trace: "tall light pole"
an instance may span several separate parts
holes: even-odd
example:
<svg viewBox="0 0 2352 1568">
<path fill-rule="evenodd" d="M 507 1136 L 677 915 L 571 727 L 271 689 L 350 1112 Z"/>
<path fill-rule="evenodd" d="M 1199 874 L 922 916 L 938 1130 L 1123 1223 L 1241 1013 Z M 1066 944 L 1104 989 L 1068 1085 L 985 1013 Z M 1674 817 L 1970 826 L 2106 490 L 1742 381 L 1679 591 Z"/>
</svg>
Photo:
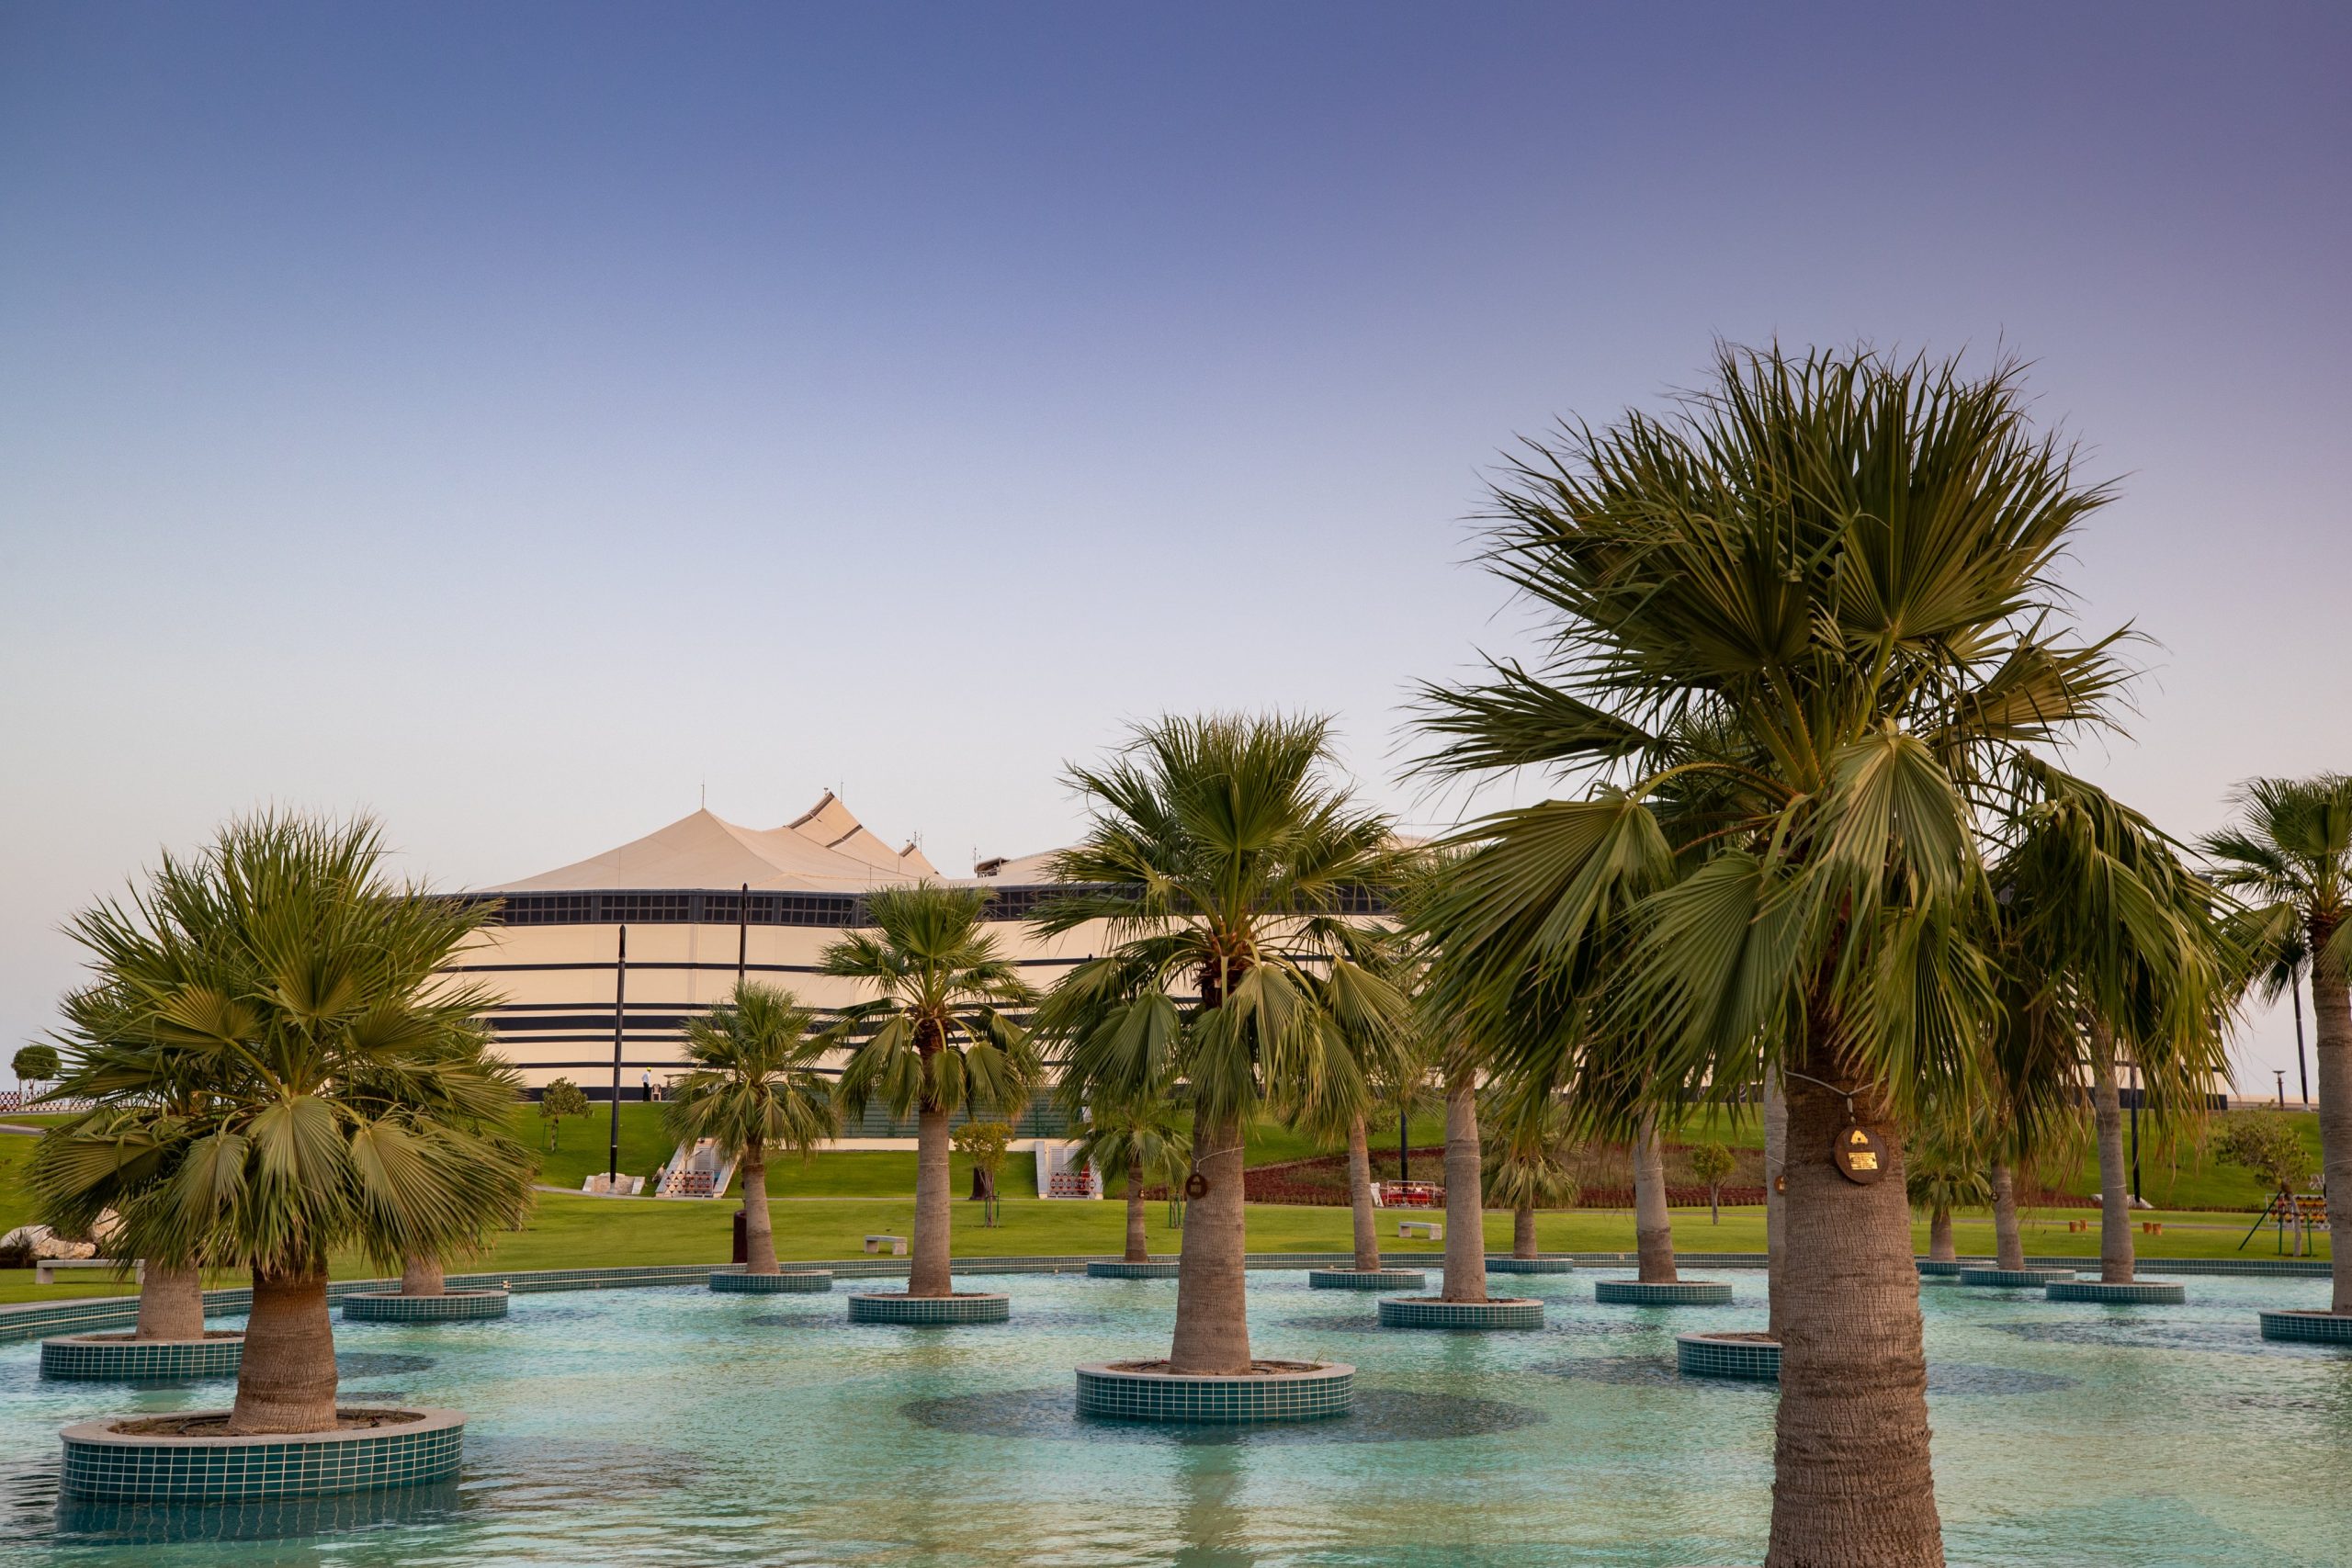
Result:
<svg viewBox="0 0 2352 1568">
<path fill-rule="evenodd" d="M 608 1160 L 608 1190 L 616 1185 L 622 1086 L 625 1010 L 626 961 L 626 924 L 619 926 L 616 972 L 616 992 L 611 1091 L 610 1138 Z"/>
<path fill-rule="evenodd" d="M 2277 1080 L 2277 1108 L 2283 1111 L 2283 1069 L 2274 1069 L 2274 1076 Z"/>
<path fill-rule="evenodd" d="M 2311 1103 L 2310 1087 L 2306 1069 L 2302 1018 L 2300 1003 L 2301 974 L 2290 974 L 2290 987 L 2298 1050 L 2299 1086 L 2302 1103 L 2308 1108 Z"/>
</svg>

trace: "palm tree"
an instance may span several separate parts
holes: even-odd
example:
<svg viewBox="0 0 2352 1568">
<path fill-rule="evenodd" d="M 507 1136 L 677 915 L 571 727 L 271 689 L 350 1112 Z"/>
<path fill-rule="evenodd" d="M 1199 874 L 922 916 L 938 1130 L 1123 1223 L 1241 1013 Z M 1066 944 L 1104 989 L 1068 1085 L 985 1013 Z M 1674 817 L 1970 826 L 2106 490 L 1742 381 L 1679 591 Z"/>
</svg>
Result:
<svg viewBox="0 0 2352 1568">
<path fill-rule="evenodd" d="M 951 1296 L 950 1122 L 959 1110 L 1018 1118 L 1041 1079 L 1041 1067 L 1031 1038 L 1001 1009 L 1030 1006 L 1036 997 L 982 925 L 989 895 L 982 889 L 948 888 L 926 882 L 866 895 L 871 931 L 854 933 L 823 951 L 820 972 L 870 985 L 876 996 L 844 1010 L 824 1037 L 829 1046 L 856 1042 L 838 1086 L 841 1101 L 854 1115 L 877 1099 L 896 1121 L 914 1116 L 918 1128 L 916 1209 L 909 1286 L 911 1297 Z"/>
<path fill-rule="evenodd" d="M 2238 931 L 2241 944 L 2271 976 L 2263 983 L 2275 993 L 2281 976 L 2290 986 L 2298 959 L 2308 965 L 2313 1011 L 2324 1182 L 2333 1203 L 2352 1193 L 2352 774 L 2328 773 L 2306 780 L 2255 779 L 2237 792 L 2241 825 L 2205 839 L 2199 846 L 2214 865 L 2215 882 L 2248 906 Z M 2334 1247 L 2332 1313 L 2352 1314 L 2352 1248 Z"/>
<path fill-rule="evenodd" d="M 1532 1105 L 1522 1100 L 1498 1106 L 1502 1139 L 1487 1146 L 1484 1182 L 1487 1200 L 1513 1213 L 1513 1258 L 1532 1259 L 1541 1255 L 1535 1222 L 1538 1209 L 1573 1208 L 1582 1192 L 1570 1164 L 1576 1146 L 1573 1127 L 1565 1107 L 1555 1097 L 1546 1097 Z"/>
<path fill-rule="evenodd" d="M 1472 858 L 1437 920 L 1434 989 L 1446 1006 L 1486 1013 L 1515 1055 L 1556 1060 L 1568 1031 L 1586 1114 L 1670 1113 L 1690 1095 L 1727 1101 L 1777 1070 L 1789 1113 L 1778 1299 L 1783 1349 L 1770 1564 L 1940 1564 L 1902 1133 L 1917 1106 L 1986 1089 L 1995 966 L 1983 940 L 1986 837 L 2033 798 L 2018 763 L 2029 748 L 2103 720 L 2122 674 L 2112 639 L 2070 640 L 2051 563 L 2107 491 L 2076 484 L 2065 448 L 2028 430 L 2014 363 L 1973 378 L 1950 361 L 1723 349 L 1713 383 L 1661 419 L 1634 414 L 1606 429 L 1574 424 L 1517 463 L 1495 491 L 1494 567 L 1553 618 L 1538 665 L 1498 660 L 1477 685 L 1427 691 L 1438 771 L 1547 770 L 1582 793 L 1487 817 L 1460 835 Z M 1877 1141 L 1890 1181 L 1849 1182 L 1825 1153 L 1849 1125 Z M 1625 946 L 1616 984 L 1595 992 L 1577 973 L 1611 942 Z"/>
<path fill-rule="evenodd" d="M 2245 968 L 2224 938 L 2210 887 L 2189 872 L 2149 820 L 2083 781 L 2037 762 L 2030 765 L 2041 799 L 2021 815 L 2015 841 L 1993 868 L 1998 943 L 2011 1000 L 2001 1056 L 2008 1084 L 2012 1146 L 2052 1141 L 2051 1128 L 2074 1129 L 2081 1079 L 2089 1077 L 2102 1189 L 2102 1280 L 2132 1283 L 2135 1267 L 2117 1068 L 2120 1045 L 2138 1067 L 2150 1112 L 2160 1126 L 2201 1114 L 2211 1085 L 2227 1067 L 2224 1028 L 2233 976 Z M 2023 1265 L 2010 1202 L 2002 1249 L 2004 1269 Z"/>
<path fill-rule="evenodd" d="M 509 1078 L 482 1058 L 447 1048 L 491 998 L 444 971 L 488 911 L 383 881 L 377 828 L 266 815 L 230 825 L 198 860 L 166 859 L 145 896 L 88 910 L 73 928 L 130 1008 L 108 1047 L 149 1062 L 121 1065 L 124 1077 L 164 1078 L 163 1057 L 185 1054 L 204 1089 L 175 1115 L 150 1119 L 147 1139 L 128 1147 L 102 1129 L 62 1128 L 40 1162 L 35 1190 L 50 1208 L 116 1207 L 125 1239 L 138 1256 L 250 1269 L 254 1294 L 230 1434 L 333 1430 L 336 1378 L 326 1291 L 328 1253 L 355 1247 L 385 1266 L 475 1246 L 515 1213 L 517 1171 L 528 1172 L 529 1153 L 498 1129 L 514 1096 Z"/>
<path fill-rule="evenodd" d="M 1351 903 L 1393 885 L 1396 863 L 1386 819 L 1356 806 L 1330 776 L 1325 719 L 1213 716 L 1150 723 L 1105 764 L 1069 773 L 1091 816 L 1081 842 L 1054 857 L 1053 876 L 1068 889 L 1045 902 L 1033 919 L 1054 936 L 1101 920 L 1109 950 L 1070 968 L 1038 1010 L 1036 1032 L 1063 1049 L 1067 1074 L 1090 1097 L 1118 1099 L 1180 1077 L 1194 1114 L 1194 1176 L 1180 1255 L 1178 1305 L 1168 1368 L 1174 1374 L 1246 1374 L 1251 1364 L 1245 1302 L 1244 1129 L 1262 1106 L 1349 1102 L 1363 1067 L 1354 1043 L 1402 1027 L 1405 996 L 1376 971 L 1378 939 L 1350 925 Z"/>
<path fill-rule="evenodd" d="M 770 1276 L 779 1272 L 767 1187 L 768 1150 L 779 1146 L 807 1158 L 839 1129 L 839 1112 L 831 1089 L 817 1069 L 830 1045 L 811 1031 L 812 1020 L 787 990 L 745 980 L 738 984 L 729 1000 L 687 1021 L 684 1044 L 693 1067 L 673 1084 L 662 1114 L 671 1134 L 688 1147 L 707 1137 L 737 1166 L 745 1213 L 746 1273 Z"/>
<path fill-rule="evenodd" d="M 1989 1203 L 1992 1194 L 1983 1167 L 1971 1150 L 1956 1152 L 1924 1137 L 1911 1145 L 1905 1170 L 1905 1192 L 1912 1208 L 1927 1212 L 1929 1222 L 1929 1259 L 1951 1262 L 1957 1258 L 1952 1216 L 1955 1210 Z"/>
<path fill-rule="evenodd" d="M 1144 1192 L 1147 1174 L 1159 1174 L 1172 1189 L 1181 1184 L 1191 1146 L 1191 1131 L 1171 1084 L 1161 1084 L 1135 1096 L 1102 1100 L 1085 1107 L 1087 1120 L 1075 1154 L 1080 1162 L 1125 1171 L 1125 1236 L 1124 1260 L 1132 1263 L 1148 1262 Z"/>
</svg>

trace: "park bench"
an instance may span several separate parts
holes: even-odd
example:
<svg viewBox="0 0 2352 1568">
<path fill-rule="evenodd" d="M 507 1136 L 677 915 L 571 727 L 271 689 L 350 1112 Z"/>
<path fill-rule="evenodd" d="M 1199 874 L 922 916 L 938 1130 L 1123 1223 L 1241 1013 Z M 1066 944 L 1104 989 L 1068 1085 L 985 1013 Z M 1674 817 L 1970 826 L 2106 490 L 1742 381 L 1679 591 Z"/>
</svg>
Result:
<svg viewBox="0 0 2352 1568">
<path fill-rule="evenodd" d="M 1400 1238 L 1419 1236 L 1429 1240 L 1442 1240 L 1443 1236 L 1442 1222 L 1399 1220 L 1397 1233 Z"/>
<path fill-rule="evenodd" d="M 95 1258 L 48 1258 L 36 1260 L 36 1284 L 44 1286 L 55 1284 L 55 1271 L 59 1269 L 100 1269 L 114 1271 L 121 1267 L 119 1259 Z M 144 1264 L 142 1259 L 133 1264 L 133 1278 L 143 1281 Z"/>
<path fill-rule="evenodd" d="M 868 1235 L 864 1237 L 864 1250 L 869 1254 L 880 1253 L 887 1243 L 890 1255 L 901 1257 L 908 1255 L 908 1244 L 905 1237 L 889 1235 Z"/>
</svg>

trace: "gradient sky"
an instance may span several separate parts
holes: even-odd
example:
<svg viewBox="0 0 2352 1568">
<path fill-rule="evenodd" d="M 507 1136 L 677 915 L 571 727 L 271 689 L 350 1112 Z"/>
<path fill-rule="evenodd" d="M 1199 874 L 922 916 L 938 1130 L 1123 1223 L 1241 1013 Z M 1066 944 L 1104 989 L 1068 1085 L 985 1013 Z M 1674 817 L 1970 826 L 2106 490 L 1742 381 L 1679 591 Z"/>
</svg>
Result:
<svg viewBox="0 0 2352 1568">
<path fill-rule="evenodd" d="M 2352 366 L 2352 13 L 2338 6 L 92 6 L 5 1 L 0 31 L 0 1045 L 37 1035 L 78 962 L 58 922 L 156 856 L 258 803 L 379 812 L 410 866 L 450 886 L 507 880 L 601 851 L 694 808 L 773 826 L 834 784 L 885 837 L 916 832 L 943 868 L 1061 842 L 1075 818 L 1057 770 L 1160 710 L 1274 705 L 1334 712 L 1366 786 L 1421 825 L 1455 809 L 1394 785 L 1404 691 L 1517 634 L 1498 584 L 1461 562 L 1498 452 L 1566 413 L 1603 420 L 1699 376 L 1713 338 L 2020 352 L 2041 412 L 2084 439 L 2090 476 L 2124 480 L 2067 570 L 2089 627 L 2132 620 L 2153 639 L 2132 729 L 2076 763 L 2183 835 L 2217 825 L 2234 780 L 2352 765 L 2352 671 L 2341 629 L 2352 546 L 2343 479 Z M 2246 1089 L 2294 1061 L 2284 1010 L 2248 1029 Z"/>
</svg>

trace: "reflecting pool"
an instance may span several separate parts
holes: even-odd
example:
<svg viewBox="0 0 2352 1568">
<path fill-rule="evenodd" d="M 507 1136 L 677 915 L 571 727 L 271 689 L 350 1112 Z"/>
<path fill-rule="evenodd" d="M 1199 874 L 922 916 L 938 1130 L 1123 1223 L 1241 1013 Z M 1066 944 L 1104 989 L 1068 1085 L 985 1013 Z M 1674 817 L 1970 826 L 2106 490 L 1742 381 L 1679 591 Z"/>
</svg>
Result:
<svg viewBox="0 0 2352 1568">
<path fill-rule="evenodd" d="M 321 1499 L 267 1509 L 152 1510 L 60 1506 L 58 1428 L 95 1415 L 224 1404 L 227 1383 L 137 1391 L 40 1381 L 34 1343 L 0 1347 L 0 1562 L 49 1564 L 1181 1564 L 1674 1565 L 1756 1562 L 1764 1544 L 1774 1393 L 1768 1387 L 1681 1380 L 1671 1369 L 1678 1328 L 1762 1326 L 1762 1275 L 1732 1269 L 1733 1306 L 1670 1311 L 1595 1305 L 1591 1272 L 1509 1280 L 1550 1303 L 1544 1331 L 1482 1336 L 1377 1328 L 1371 1297 L 1308 1291 L 1301 1272 L 1250 1275 L 1254 1343 L 1262 1355 L 1343 1359 L 1359 1367 L 1354 1416 L 1300 1428 L 1176 1431 L 1080 1423 L 1071 1413 L 1074 1364 L 1164 1350 L 1175 1284 L 1023 1275 L 966 1281 L 1014 1294 L 1011 1324 L 938 1330 L 848 1325 L 842 1300 L 651 1289 L 516 1296 L 507 1320 L 447 1325 L 336 1325 L 349 1402 L 455 1405 L 470 1413 L 463 1478 L 435 1491 Z M 1940 1284 L 1924 1287 L 1939 1494 L 1952 1562 L 1992 1564 L 2320 1564 L 2352 1556 L 2352 1354 L 2259 1340 L 2257 1307 L 2324 1305 L 2324 1280 L 2188 1279 L 2187 1306 L 2117 1309 Z"/>
</svg>

